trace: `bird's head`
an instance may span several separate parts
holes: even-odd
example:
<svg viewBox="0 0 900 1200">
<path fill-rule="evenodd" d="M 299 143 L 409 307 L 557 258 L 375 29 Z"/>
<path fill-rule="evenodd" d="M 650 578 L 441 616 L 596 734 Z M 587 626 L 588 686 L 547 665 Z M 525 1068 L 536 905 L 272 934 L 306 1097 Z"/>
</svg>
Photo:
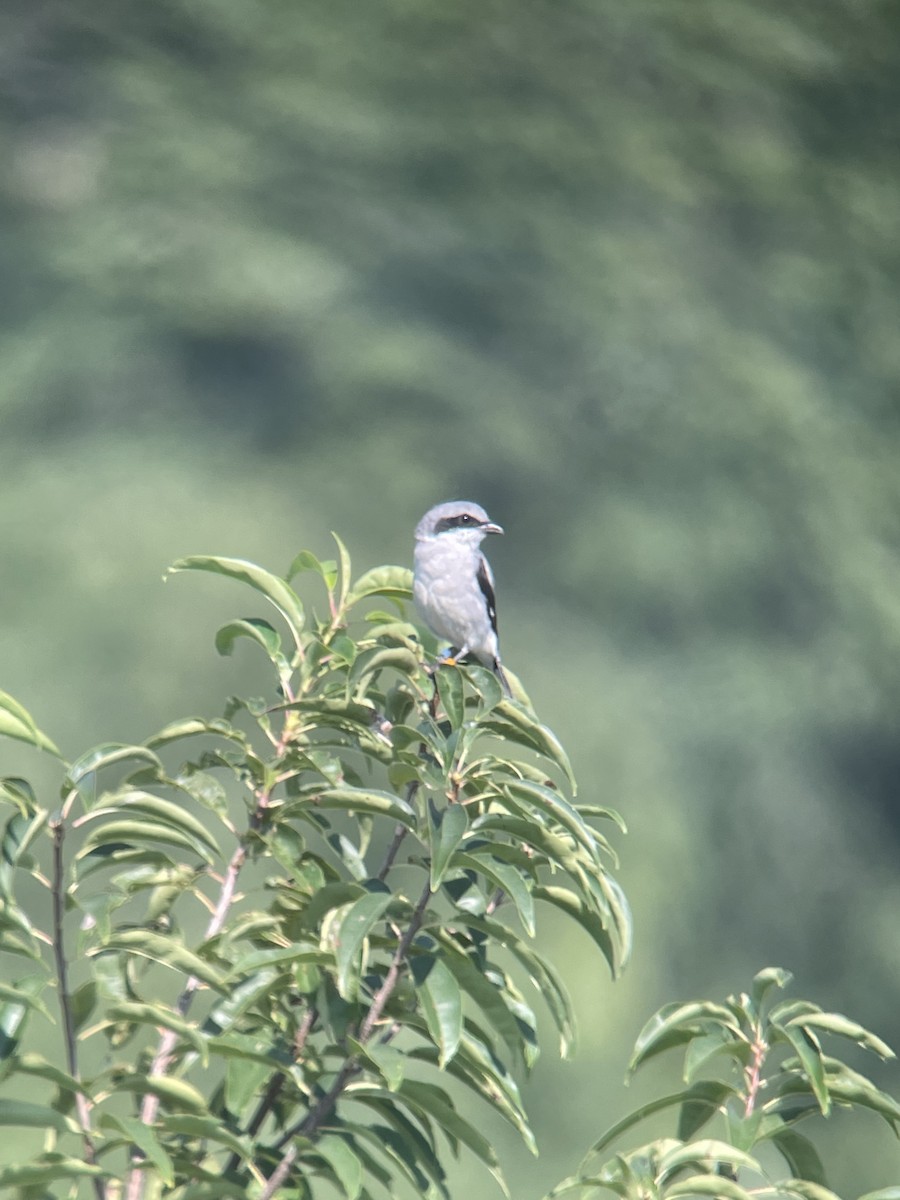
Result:
<svg viewBox="0 0 900 1200">
<path fill-rule="evenodd" d="M 416 528 L 416 541 L 423 541 L 446 537 L 453 537 L 476 545 L 488 534 L 500 534 L 504 532 L 501 526 L 491 521 L 484 509 L 478 504 L 468 501 L 450 501 L 435 506 L 424 515 Z"/>
</svg>

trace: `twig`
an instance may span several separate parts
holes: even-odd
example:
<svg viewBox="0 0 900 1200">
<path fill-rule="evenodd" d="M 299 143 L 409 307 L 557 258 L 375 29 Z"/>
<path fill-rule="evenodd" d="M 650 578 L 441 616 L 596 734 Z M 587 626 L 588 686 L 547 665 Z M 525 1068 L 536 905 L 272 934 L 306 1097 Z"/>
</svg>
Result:
<svg viewBox="0 0 900 1200">
<path fill-rule="evenodd" d="M 761 1074 L 762 1066 L 768 1047 L 766 1043 L 757 1032 L 752 1047 L 752 1060 L 745 1070 L 745 1075 L 747 1086 L 744 1117 L 748 1118 L 752 1115 L 761 1085 Z"/>
<path fill-rule="evenodd" d="M 251 1138 L 257 1134 L 267 1116 L 274 1106 L 281 1092 L 285 1082 L 285 1073 L 279 1070 L 273 1073 L 254 1114 L 247 1126 L 247 1133 Z M 293 1051 L 294 1061 L 299 1060 L 303 1053 L 306 1043 L 319 1014 L 315 1006 L 310 1006 L 304 1016 L 295 1036 Z M 226 1165 L 225 1174 L 237 1169 L 242 1158 L 234 1152 Z"/>
<path fill-rule="evenodd" d="M 69 1075 L 80 1085 L 77 1052 L 77 1045 L 68 979 L 68 967 L 63 938 L 63 921 L 64 913 L 63 884 L 64 874 L 63 847 L 65 827 L 64 818 L 60 816 L 52 821 L 50 826 L 53 834 L 53 874 L 52 885 L 53 945 L 59 992 L 61 1017 Z M 79 1088 L 75 1093 L 75 1101 L 81 1127 L 85 1162 L 90 1165 L 96 1165 L 96 1154 L 91 1132 L 91 1108 L 87 1095 Z M 104 1200 L 105 1190 L 101 1178 L 95 1177 L 93 1181 L 95 1193 L 99 1200 Z"/>
<path fill-rule="evenodd" d="M 275 1146 L 279 1150 L 291 1142 L 260 1195 L 258 1200 L 270 1200 L 284 1182 L 298 1156 L 297 1146 L 292 1140 L 298 1136 L 311 1137 L 330 1114 L 350 1080 L 361 1069 L 357 1057 L 351 1054 L 345 1061 L 329 1089 L 303 1119 L 287 1130 Z M 383 981 L 374 998 L 359 1032 L 358 1042 L 365 1044 L 371 1036 L 396 985 L 410 947 L 421 926 L 431 893 L 430 884 L 427 880 L 405 931 L 399 941 Z"/>
<path fill-rule="evenodd" d="M 219 898 L 205 933 L 205 940 L 209 940 L 221 931 L 234 896 L 238 876 L 246 858 L 246 850 L 242 842 L 234 851 L 225 873 Z M 178 1034 L 172 1030 L 166 1030 L 161 1036 L 160 1041 L 149 1070 L 149 1075 L 165 1075 L 171 1065 Z M 190 976 L 176 1003 L 176 1011 L 181 1018 L 186 1016 L 200 983 L 196 976 Z M 156 1094 L 148 1092 L 143 1097 L 139 1118 L 143 1124 L 150 1126 L 155 1122 L 160 1102 Z M 125 1200 L 141 1200 L 143 1190 L 144 1172 L 136 1165 L 130 1172 Z"/>
</svg>

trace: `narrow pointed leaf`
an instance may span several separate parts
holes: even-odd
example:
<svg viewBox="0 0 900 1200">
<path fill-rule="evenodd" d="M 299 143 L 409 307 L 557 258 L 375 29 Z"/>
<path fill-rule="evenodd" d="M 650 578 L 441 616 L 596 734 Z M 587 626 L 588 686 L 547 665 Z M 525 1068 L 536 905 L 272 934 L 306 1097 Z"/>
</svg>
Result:
<svg viewBox="0 0 900 1200">
<path fill-rule="evenodd" d="M 437 891 L 447 870 L 451 864 L 454 853 L 467 832 L 468 826 L 468 817 L 464 806 L 460 804 L 449 804 L 440 811 L 433 804 L 429 804 L 429 826 L 431 845 L 431 866 L 430 870 L 431 888 L 433 892 Z"/>
<path fill-rule="evenodd" d="M 593 908 L 589 907 L 582 898 L 569 889 L 556 886 L 540 886 L 533 889 L 534 899 L 547 901 L 575 920 L 591 938 L 599 948 L 606 959 L 613 977 L 617 977 L 621 969 L 623 962 L 619 944 L 610 933 L 605 923 Z"/>
<path fill-rule="evenodd" d="M 736 1093 L 734 1089 L 725 1083 L 717 1083 L 713 1081 L 704 1081 L 680 1092 L 661 1097 L 646 1103 L 611 1126 L 591 1148 L 590 1154 L 599 1154 L 623 1134 L 653 1115 L 668 1108 L 694 1103 L 720 1106 Z"/>
<path fill-rule="evenodd" d="M 489 716 L 479 722 L 479 728 L 503 738 L 526 745 L 542 754 L 561 768 L 574 792 L 576 785 L 569 758 L 555 734 L 522 708 L 504 699 L 490 712 Z"/>
<path fill-rule="evenodd" d="M 71 790 L 76 787 L 88 776 L 110 766 L 130 761 L 148 764 L 161 771 L 163 766 L 157 755 L 151 750 L 144 746 L 115 743 L 106 743 L 96 747 L 79 757 L 68 769 L 62 790 L 64 796 Z"/>
<path fill-rule="evenodd" d="M 435 672 L 434 680 L 437 687 L 441 705 L 452 730 L 458 730 L 462 725 L 465 715 L 464 693 L 461 673 L 458 669 L 442 667 Z"/>
<path fill-rule="evenodd" d="M 793 1018 L 787 1025 L 825 1031 L 851 1039 L 866 1049 L 873 1051 L 886 1060 L 895 1057 L 894 1052 L 886 1043 L 857 1023 L 840 1014 L 819 1012 Z"/>
<path fill-rule="evenodd" d="M 412 599 L 412 591 L 413 579 L 411 570 L 398 566 L 384 566 L 375 568 L 365 573 L 352 585 L 346 598 L 347 606 L 352 606 L 364 598 L 378 595 L 401 601 L 408 601 Z"/>
<path fill-rule="evenodd" d="M 223 982 L 217 969 L 171 937 L 141 929 L 116 932 L 105 945 L 92 952 L 98 955 L 121 950 L 147 958 L 188 975 L 192 975 L 218 990 L 222 990 Z"/>
<path fill-rule="evenodd" d="M 723 1005 L 705 1001 L 665 1005 L 647 1022 L 638 1037 L 629 1066 L 629 1075 L 643 1062 L 673 1046 L 682 1044 L 699 1036 L 705 1036 L 720 1026 L 739 1038 L 743 1032 L 730 1009 Z"/>
<path fill-rule="evenodd" d="M 8 693 L 0 690 L 0 734 L 28 743 L 61 759 L 61 753 L 49 737 L 39 729 L 28 711 Z"/>
<path fill-rule="evenodd" d="M 346 1000 L 355 1000 L 358 988 L 359 961 L 362 945 L 393 899 L 392 893 L 385 889 L 368 892 L 351 904 L 340 921 L 335 956 L 337 968 L 337 986 L 339 994 Z"/>
<path fill-rule="evenodd" d="M 281 578 L 248 561 L 218 556 L 192 556 L 176 560 L 165 575 L 191 570 L 216 573 L 246 584 L 261 594 L 279 610 L 286 621 L 298 646 L 305 621 L 303 606 L 293 589 Z"/>
<path fill-rule="evenodd" d="M 519 869 L 511 864 L 501 861 L 491 853 L 491 849 L 488 845 L 469 852 L 457 854 L 455 862 L 457 866 L 469 869 L 483 874 L 512 900 L 526 933 L 533 937 L 535 933 L 535 918 L 534 899 L 528 882 Z"/>
<path fill-rule="evenodd" d="M 716 1200 L 755 1200 L 754 1193 L 748 1191 L 735 1182 L 719 1175 L 706 1174 L 696 1175 L 667 1187 L 666 1198 L 705 1196 L 712 1197 Z"/>
<path fill-rule="evenodd" d="M 90 811 L 74 823 L 76 827 L 84 826 L 99 818 L 119 814 L 139 813 L 164 823 L 172 829 L 179 829 L 192 840 L 197 839 L 216 855 L 222 855 L 219 846 L 204 824 L 194 816 L 182 805 L 140 790 L 127 790 L 108 797 L 105 805 Z"/>
<path fill-rule="evenodd" d="M 156 1095 L 165 1104 L 177 1110 L 187 1109 L 204 1115 L 207 1111 L 207 1101 L 199 1090 L 185 1080 L 167 1076 L 135 1073 L 116 1079 L 113 1088 L 117 1091 L 135 1092 L 141 1095 L 149 1093 Z"/>
<path fill-rule="evenodd" d="M 195 1025 L 162 1006 L 132 1002 L 125 1002 L 109 1008 L 107 1016 L 113 1021 L 133 1022 L 171 1030 L 185 1040 L 200 1055 L 203 1065 L 207 1066 L 209 1054 L 208 1040 L 203 1037 Z"/>
<path fill-rule="evenodd" d="M 227 1128 L 219 1117 L 207 1117 L 178 1113 L 176 1114 L 164 1114 L 159 1122 L 169 1132 L 179 1135 L 195 1138 L 204 1138 L 226 1147 L 244 1158 L 249 1158 L 251 1150 L 248 1140 L 238 1137 Z"/>
<path fill-rule="evenodd" d="M 105 1114 L 100 1119 L 101 1128 L 117 1130 L 139 1149 L 145 1157 L 157 1170 L 164 1185 L 170 1188 L 175 1183 L 175 1169 L 170 1155 L 160 1142 L 152 1127 L 137 1119 L 123 1115 Z"/>
<path fill-rule="evenodd" d="M 83 859 L 98 849 L 115 846 L 120 843 L 128 845 L 148 845 L 152 847 L 158 843 L 173 845 L 189 850 L 207 862 L 212 862 L 212 856 L 206 844 L 206 837 L 202 841 L 169 823 L 135 819 L 131 820 L 110 820 L 92 828 L 88 834 L 78 854 L 79 859 Z"/>
<path fill-rule="evenodd" d="M 45 1185 L 56 1180 L 66 1180 L 80 1176 L 99 1176 L 105 1174 L 100 1167 L 88 1164 L 79 1159 L 59 1157 L 49 1161 L 32 1163 L 19 1166 L 10 1166 L 0 1169 L 0 1188 L 25 1188 Z"/>
<path fill-rule="evenodd" d="M 315 794 L 314 798 L 304 803 L 309 804 L 312 808 L 337 809 L 388 817 L 414 832 L 416 826 L 415 813 L 411 806 L 402 798 L 391 793 L 373 789 L 346 787 L 326 788 Z M 293 803 L 288 807 L 291 812 L 301 808 L 301 804 Z"/>
<path fill-rule="evenodd" d="M 795 1051 L 818 1102 L 823 1115 L 828 1116 L 831 1110 L 831 1101 L 821 1052 L 813 1042 L 802 1026 L 788 1025 L 780 1027 L 782 1032 Z"/>
<path fill-rule="evenodd" d="M 363 1179 L 361 1162 L 346 1140 L 332 1134 L 319 1138 L 315 1145 L 315 1153 L 323 1158 L 330 1166 L 348 1200 L 357 1200 L 361 1192 Z"/>
<path fill-rule="evenodd" d="M 412 974 L 428 1029 L 439 1051 L 439 1067 L 444 1068 L 457 1052 L 463 1031 L 462 1012 L 462 993 L 456 978 L 442 960 L 429 955 L 414 957 L 411 962 Z"/>
<path fill-rule="evenodd" d="M 281 639 L 276 629 L 268 622 L 259 618 L 246 618 L 229 622 L 218 630 L 215 637 L 215 646 L 218 653 L 223 656 L 230 656 L 233 652 L 235 643 L 238 639 L 245 638 L 260 646 L 271 662 L 282 672 L 291 670 L 289 664 L 281 650 Z"/>
<path fill-rule="evenodd" d="M 783 1128 L 771 1136 L 770 1140 L 783 1157 L 793 1176 L 824 1185 L 826 1182 L 823 1165 L 815 1146 L 804 1136 L 789 1128 Z"/>
<path fill-rule="evenodd" d="M 52 1128 L 59 1133 L 76 1132 L 78 1127 L 74 1121 L 52 1108 L 42 1105 L 21 1100 L 0 1098 L 0 1126 L 20 1126 L 44 1129 Z"/>
</svg>

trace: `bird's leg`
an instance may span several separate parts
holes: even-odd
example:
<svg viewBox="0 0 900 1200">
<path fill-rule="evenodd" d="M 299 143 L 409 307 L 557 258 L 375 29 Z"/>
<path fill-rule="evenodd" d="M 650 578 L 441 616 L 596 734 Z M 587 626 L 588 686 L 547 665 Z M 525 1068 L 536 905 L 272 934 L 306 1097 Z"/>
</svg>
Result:
<svg viewBox="0 0 900 1200">
<path fill-rule="evenodd" d="M 439 665 L 457 666 L 466 656 L 469 652 L 469 648 L 467 645 L 459 649 L 451 646 L 443 653 L 438 658 Z"/>
</svg>

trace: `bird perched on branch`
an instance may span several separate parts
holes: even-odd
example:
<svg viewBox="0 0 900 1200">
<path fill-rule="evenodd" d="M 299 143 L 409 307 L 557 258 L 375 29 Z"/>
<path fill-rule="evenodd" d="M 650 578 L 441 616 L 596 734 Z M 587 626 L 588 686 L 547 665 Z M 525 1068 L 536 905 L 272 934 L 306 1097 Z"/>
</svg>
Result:
<svg viewBox="0 0 900 1200">
<path fill-rule="evenodd" d="M 414 581 L 414 599 L 424 621 L 437 636 L 451 642 L 451 660 L 461 659 L 470 653 L 495 672 L 507 696 L 511 696 L 511 689 L 500 661 L 493 573 L 479 546 L 487 534 L 503 534 L 502 527 L 492 522 L 482 507 L 470 501 L 450 501 L 433 507 L 423 517 L 415 530 Z"/>
</svg>

